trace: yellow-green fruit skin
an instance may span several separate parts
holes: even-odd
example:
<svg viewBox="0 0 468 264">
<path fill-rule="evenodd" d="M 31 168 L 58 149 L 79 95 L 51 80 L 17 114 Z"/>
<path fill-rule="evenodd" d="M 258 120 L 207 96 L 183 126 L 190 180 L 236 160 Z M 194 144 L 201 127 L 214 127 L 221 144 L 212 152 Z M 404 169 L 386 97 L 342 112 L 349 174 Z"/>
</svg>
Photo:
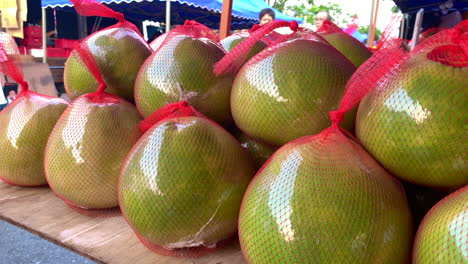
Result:
<svg viewBox="0 0 468 264">
<path fill-rule="evenodd" d="M 396 176 L 406 181 L 423 186 L 442 188 L 458 188 L 468 184 L 468 146 L 466 138 L 467 124 L 467 108 L 468 102 L 466 81 L 468 74 L 468 67 L 453 67 L 427 59 L 424 52 L 405 61 L 397 72 L 380 85 L 374 88 L 360 103 L 356 120 L 356 134 L 363 146 L 387 169 Z"/>
<path fill-rule="evenodd" d="M 246 134 L 252 138 L 276 146 L 281 146 L 292 140 L 308 135 L 317 133 L 331 125 L 329 112 L 337 109 L 344 92 L 346 83 L 356 69 L 353 64 L 334 48 L 329 45 L 316 41 L 300 39 L 295 39 L 278 44 L 270 49 L 258 54 L 244 65 L 234 80 L 231 98 L 231 107 L 234 120 L 237 126 Z M 355 112 L 351 111 L 345 115 L 345 119 L 342 125 L 353 132 Z M 257 56 L 264 57 L 258 60 Z"/>
<path fill-rule="evenodd" d="M 465 186 L 442 200 L 432 208 L 422 221 L 417 233 L 413 250 L 413 264 L 437 263 L 444 264 L 448 264 L 457 263 L 464 264 L 468 263 L 468 249 L 467 245 L 468 231 L 468 186 Z"/>
<path fill-rule="evenodd" d="M 0 147 L 1 151 L 0 160 L 0 179 L 12 184 L 24 186 L 37 186 L 47 184 L 43 166 L 44 158 L 44 152 L 48 138 L 52 130 L 63 111 L 68 107 L 68 103 L 62 99 L 45 96 L 31 92 L 27 92 L 24 96 L 20 94 L 15 101 L 3 110 L 0 114 Z"/>
<path fill-rule="evenodd" d="M 223 125 L 227 126 L 232 123 L 230 107 L 230 98 L 233 76 L 227 75 L 216 77 L 213 72 L 214 65 L 225 56 L 225 51 L 216 43 L 208 39 L 196 39 L 183 35 L 178 35 L 166 41 L 165 45 L 150 56 L 141 68 L 135 84 L 135 99 L 137 107 L 141 114 L 146 117 L 165 105 L 185 100 L 197 110 L 209 118 Z"/>
<path fill-rule="evenodd" d="M 89 209 L 97 209 L 110 208 L 118 206 L 117 185 L 120 168 L 126 156 L 141 134 L 137 127 L 142 118 L 133 105 L 117 96 L 105 94 L 96 102 L 95 94 L 87 94 L 77 98 L 63 114 L 52 132 L 48 142 L 45 154 L 45 168 L 48 183 L 55 193 L 68 202 L 79 207 Z"/>
<path fill-rule="evenodd" d="M 356 39 L 344 33 L 333 33 L 329 34 L 323 34 L 322 36 L 334 47 L 349 59 L 357 68 L 372 56 L 372 52 Z"/>
<path fill-rule="evenodd" d="M 134 85 L 137 74 L 141 66 L 147 58 L 151 54 L 152 50 L 142 37 L 130 28 L 122 27 L 103 29 L 90 36 L 80 44 L 88 47 L 95 59 L 104 80 L 107 85 L 106 91 L 124 98 L 129 101 L 134 102 Z M 92 74 L 87 68 L 76 50 L 74 50 L 67 59 L 64 70 L 64 84 L 68 97 L 73 100 L 82 95 L 88 93 L 97 92 L 98 84 Z"/>
<path fill-rule="evenodd" d="M 162 120 L 145 133 L 129 154 L 122 168 L 119 189 L 119 200 L 121 209 L 129 224 L 140 237 L 150 243 L 169 249 L 187 248 L 200 246 L 213 247 L 218 242 L 229 237 L 237 232 L 237 224 L 240 204 L 245 190 L 255 172 L 252 160 L 245 149 L 225 130 L 213 122 L 204 118 L 187 116 Z"/>
<path fill-rule="evenodd" d="M 317 263 L 408 263 L 410 258 L 412 237 L 412 221 L 410 211 L 404 190 L 399 182 L 393 178 L 361 147 L 340 133 L 332 132 L 327 135 L 307 136 L 289 143 L 279 149 L 256 175 L 250 184 L 243 199 L 239 220 L 239 236 L 243 254 L 249 264 L 258 264 L 269 263 L 273 264 L 292 263 L 302 264 Z"/>
</svg>

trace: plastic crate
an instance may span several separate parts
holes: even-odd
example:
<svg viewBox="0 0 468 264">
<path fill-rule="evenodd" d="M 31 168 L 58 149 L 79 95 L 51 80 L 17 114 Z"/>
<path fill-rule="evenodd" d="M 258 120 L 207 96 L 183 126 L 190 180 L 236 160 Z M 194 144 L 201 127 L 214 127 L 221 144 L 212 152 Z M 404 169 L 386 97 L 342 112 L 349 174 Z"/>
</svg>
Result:
<svg viewBox="0 0 468 264">
<path fill-rule="evenodd" d="M 80 43 L 80 41 L 79 40 L 65 39 L 56 39 L 55 42 L 55 47 L 60 48 L 70 49 L 74 49 L 76 45 Z"/>
<path fill-rule="evenodd" d="M 24 29 L 24 38 L 22 42 L 23 47 L 24 46 L 31 47 L 41 47 L 42 45 L 42 28 L 37 26 L 26 26 Z"/>
</svg>

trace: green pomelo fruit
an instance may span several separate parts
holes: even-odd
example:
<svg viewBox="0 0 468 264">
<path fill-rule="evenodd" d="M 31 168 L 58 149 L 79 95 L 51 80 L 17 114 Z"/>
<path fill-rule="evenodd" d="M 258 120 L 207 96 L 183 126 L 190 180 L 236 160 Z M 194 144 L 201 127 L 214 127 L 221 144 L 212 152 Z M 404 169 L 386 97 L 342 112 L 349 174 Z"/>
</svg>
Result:
<svg viewBox="0 0 468 264">
<path fill-rule="evenodd" d="M 236 137 L 239 141 L 243 147 L 247 149 L 253 159 L 255 166 L 256 170 L 260 169 L 263 165 L 273 154 L 278 148 L 279 147 L 271 146 L 269 145 L 264 143 L 253 140 L 243 133 L 239 133 Z"/>
<path fill-rule="evenodd" d="M 52 132 L 46 148 L 45 165 L 47 180 L 52 189 L 63 199 L 79 207 L 91 209 L 118 207 L 117 183 L 120 168 L 126 156 L 139 137 L 140 133 L 137 126 L 142 119 L 133 105 L 114 95 L 104 94 L 99 98 L 94 94 L 86 94 L 76 99 L 63 114 Z"/>
<path fill-rule="evenodd" d="M 466 96 L 468 67 L 453 67 L 427 59 L 425 53 L 421 53 L 403 62 L 401 69 L 372 91 L 360 104 L 357 116 L 356 127 L 356 133 L 365 148 L 387 169 L 393 174 L 409 182 L 426 186 L 444 188 L 456 188 L 468 184 L 468 164 L 467 159 L 468 147 L 466 138 L 468 97 Z"/>
<path fill-rule="evenodd" d="M 30 92 L 25 94 L 18 96 L 14 102 L 3 110 L 0 115 L 0 179 L 12 184 L 24 186 L 37 186 L 47 184 L 43 166 L 44 158 L 44 152 L 48 138 L 53 128 L 63 111 L 67 108 L 68 104 L 65 100 L 58 98 L 54 98 Z"/>
<path fill-rule="evenodd" d="M 220 41 L 220 43 L 227 52 L 231 51 L 232 49 L 248 37 L 250 35 L 247 33 L 244 33 L 240 34 L 234 34 Z M 246 61 L 250 60 L 252 57 L 264 49 L 268 46 L 266 43 L 261 40 L 258 40 L 251 49 L 247 56 Z"/>
<path fill-rule="evenodd" d="M 196 39 L 183 35 L 178 35 L 169 40 L 166 44 L 148 58 L 138 74 L 135 86 L 135 100 L 139 111 L 145 118 L 158 109 L 168 104 L 185 100 L 198 111 L 222 125 L 229 125 L 232 121 L 229 102 L 232 84 L 232 77 L 228 76 L 215 77 L 213 70 L 214 65 L 225 55 L 225 51 L 213 41 L 206 39 Z"/>
<path fill-rule="evenodd" d="M 297 39 L 281 43 L 274 47 L 275 51 L 261 60 L 252 59 L 244 65 L 234 81 L 231 99 L 232 114 L 237 125 L 242 131 L 251 137 L 270 144 L 280 146 L 292 140 L 306 135 L 318 133 L 331 124 L 328 112 L 337 109 L 341 98 L 344 93 L 346 83 L 356 69 L 343 55 L 328 45 L 310 40 Z M 355 111 L 346 115 L 343 126 L 353 131 Z"/>
<path fill-rule="evenodd" d="M 468 186 L 466 186 L 445 198 L 432 208 L 423 220 L 418 230 L 415 240 L 415 244 L 413 250 L 413 264 L 420 264 L 431 263 L 450 264 L 457 263 L 464 264 L 468 263 Z"/>
<path fill-rule="evenodd" d="M 229 133 L 213 122 L 201 117 L 178 117 L 163 120 L 146 132 L 131 151 L 122 168 L 119 189 L 119 202 L 123 214 L 136 233 L 146 241 L 168 249 L 173 249 L 202 246 L 212 247 L 218 242 L 236 233 L 240 203 L 245 190 L 255 171 L 250 157 L 245 150 Z"/>
<path fill-rule="evenodd" d="M 107 85 L 106 91 L 112 94 L 115 94 L 133 102 L 134 89 L 134 85 L 137 74 L 141 66 L 151 53 L 150 47 L 140 35 L 134 31 L 125 27 L 102 30 L 92 35 L 82 42 L 81 45 L 85 45 L 89 48 L 95 59 L 103 78 Z M 76 50 L 74 50 L 65 63 L 64 76 L 64 83 L 67 94 L 72 100 L 83 94 L 97 92 L 98 84 L 93 76 L 87 68 Z"/>
<path fill-rule="evenodd" d="M 357 68 L 372 56 L 372 52 L 356 39 L 348 34 L 342 33 L 333 33 L 329 34 L 320 35 L 324 38 L 334 47 L 349 59 Z"/>
<path fill-rule="evenodd" d="M 156 51 L 164 42 L 168 35 L 168 32 L 165 33 L 159 36 L 155 39 L 149 44 L 153 51 Z"/>
<path fill-rule="evenodd" d="M 252 264 L 263 263 L 389 263 L 408 263 L 410 256 L 412 237 L 412 227 L 410 211 L 403 188 L 399 182 L 391 177 L 364 149 L 341 134 L 333 131 L 327 135 L 325 130 L 322 134 L 302 138 L 287 144 L 277 151 L 251 182 L 244 196 L 239 219 L 239 234 L 242 250 L 247 262 Z"/>
</svg>

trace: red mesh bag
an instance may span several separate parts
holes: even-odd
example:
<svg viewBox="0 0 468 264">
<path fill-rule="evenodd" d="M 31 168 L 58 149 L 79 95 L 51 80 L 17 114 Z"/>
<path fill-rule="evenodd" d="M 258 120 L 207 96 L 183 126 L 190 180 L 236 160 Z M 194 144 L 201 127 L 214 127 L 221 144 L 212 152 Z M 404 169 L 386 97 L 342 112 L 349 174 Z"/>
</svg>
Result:
<svg viewBox="0 0 468 264">
<path fill-rule="evenodd" d="M 371 49 L 374 51 L 378 50 L 382 48 L 386 48 L 388 46 L 393 46 L 395 42 L 401 43 L 401 45 L 403 45 L 403 41 L 399 38 L 400 28 L 402 17 L 401 15 L 393 15 L 390 20 L 379 39 L 375 48 L 376 49 Z"/>
<path fill-rule="evenodd" d="M 159 48 L 164 42 L 166 38 L 169 33 L 167 32 L 162 34 L 155 39 L 149 44 L 153 51 L 155 51 L 159 49 Z"/>
<path fill-rule="evenodd" d="M 123 14 L 113 11 L 95 0 L 70 0 L 74 5 L 76 11 L 83 16 L 99 16 L 103 17 L 114 18 L 120 21 L 116 24 L 96 32 L 84 39 L 79 45 L 87 47 L 93 55 L 97 63 L 103 79 L 108 87 L 107 92 L 117 95 L 133 102 L 134 89 L 134 85 L 137 73 L 143 63 L 151 53 L 151 49 L 135 26 L 129 22 L 125 20 Z M 79 53 L 72 51 L 65 64 L 64 75 L 64 83 L 67 95 L 72 100 L 83 94 L 95 92 L 98 88 L 98 84 L 92 74 L 84 65 Z"/>
<path fill-rule="evenodd" d="M 142 119 L 133 105 L 122 98 L 105 92 L 106 87 L 92 52 L 85 46 L 79 46 L 76 51 L 82 59 L 84 67 L 91 72 L 99 84 L 98 92 L 83 95 L 74 100 L 57 122 L 48 140 L 45 155 L 45 169 L 47 181 L 54 192 L 73 209 L 83 214 L 93 216 L 112 216 L 119 213 L 118 206 L 117 185 L 120 167 L 126 156 L 141 134 L 138 128 L 138 124 Z"/>
<path fill-rule="evenodd" d="M 208 253 L 216 249 L 237 232 L 237 221 L 241 199 L 247 186 L 255 172 L 251 158 L 245 149 L 223 128 L 196 111 L 185 102 L 168 105 L 158 110 L 146 120 L 142 128 L 146 129 L 150 123 L 154 123 L 139 140 L 129 153 L 122 167 L 119 182 L 119 202 L 122 213 L 144 245 L 158 254 L 181 257 L 197 257 Z"/>
<path fill-rule="evenodd" d="M 256 175 L 249 185 L 242 202 L 239 220 L 239 235 L 243 255 L 249 263 L 409 263 L 412 238 L 412 221 L 406 196 L 402 185 L 380 166 L 352 137 L 349 133 L 338 125 L 343 119 L 345 112 L 351 110 L 367 92 L 367 67 L 380 68 L 391 68 L 395 65 L 392 56 L 399 56 L 397 51 L 377 53 L 359 69 L 347 85 L 348 89 L 338 110 L 330 113 L 333 123 L 331 127 L 316 135 L 302 137 L 283 146 L 272 156 Z"/>
<path fill-rule="evenodd" d="M 29 90 L 28 85 L 23 78 L 23 73 L 19 64 L 14 64 L 2 43 L 0 43 L 0 72 L 8 76 L 20 85 L 21 91 L 14 101 L 0 112 L 0 179 L 7 183 L 22 186 L 38 186 L 47 184 L 43 167 L 44 151 L 48 137 L 53 128 L 63 111 L 67 108 L 68 104 L 65 100 L 59 98 L 46 96 Z"/>
<path fill-rule="evenodd" d="M 441 32 L 416 46 L 403 61 L 401 67 L 385 75 L 386 82 L 371 84 L 373 90 L 361 103 L 357 114 L 356 133 L 361 143 L 383 166 L 393 174 L 404 180 L 415 184 L 440 188 L 457 188 L 468 184 L 468 172 L 466 130 L 467 111 L 466 80 L 468 69 L 468 31 L 462 28 L 468 21 L 464 21 L 458 27 Z M 374 71 L 369 77 L 383 75 L 379 71 Z"/>
<path fill-rule="evenodd" d="M 443 27 L 439 27 L 437 28 L 430 28 L 423 32 L 420 37 L 419 39 L 419 43 L 423 42 L 424 41 L 434 35 L 442 31 L 449 29 L 450 28 Z"/>
<path fill-rule="evenodd" d="M 213 74 L 212 70 L 215 63 L 225 56 L 225 51 L 218 42 L 220 37 L 207 27 L 193 21 L 187 21 L 184 26 L 179 26 L 170 31 L 162 44 L 145 62 L 139 71 L 135 85 L 135 99 L 138 110 L 145 117 L 149 116 L 156 110 L 168 104 L 182 101 L 186 101 L 207 117 L 227 127 L 232 123 L 229 102 L 233 76 L 227 75 L 217 77 Z"/>
<path fill-rule="evenodd" d="M 447 264 L 456 263 L 466 263 L 468 259 L 468 186 L 466 186 L 451 194 L 435 205 L 424 218 L 417 232 L 413 249 L 413 264 L 435 263 L 434 262 Z"/>
<path fill-rule="evenodd" d="M 353 37 L 346 33 L 332 22 L 328 20 L 323 22 L 323 25 L 316 31 L 324 38 L 334 47 L 344 55 L 357 67 L 358 67 L 368 59 L 372 56 L 372 52 L 366 48 L 363 44 Z"/>
<path fill-rule="evenodd" d="M 0 31 L 0 43 L 3 44 L 4 49 L 6 52 L 6 54 L 10 55 L 10 58 L 13 55 L 19 55 L 20 53 L 17 45 L 14 39 L 10 35 L 5 32 Z"/>
<path fill-rule="evenodd" d="M 356 69 L 351 62 L 319 35 L 313 33 L 295 38 L 293 32 L 293 36 L 287 36 L 276 44 L 271 45 L 248 61 L 239 71 L 234 81 L 231 96 L 231 109 L 235 123 L 243 132 L 253 139 L 272 145 L 280 146 L 290 141 L 309 134 L 317 133 L 330 125 L 328 112 L 336 109 L 343 94 L 346 83 Z M 272 22 L 253 33 L 251 38 L 247 39 L 236 47 L 214 67 L 217 74 L 229 71 L 237 71 L 239 64 L 236 55 L 245 53 L 257 39 L 278 26 L 290 25 L 286 22 Z M 354 112 L 347 114 L 345 126 L 352 131 L 354 121 Z"/>
<path fill-rule="evenodd" d="M 219 42 L 227 52 L 231 51 L 232 49 L 240 43 L 247 38 L 251 36 L 251 32 L 247 31 L 237 33 L 233 34 L 226 38 L 225 38 Z M 263 37 L 262 39 L 257 41 L 251 49 L 246 58 L 244 62 L 248 60 L 268 46 L 267 42 L 266 42 Z M 253 32 L 255 31 L 250 31 Z"/>
</svg>

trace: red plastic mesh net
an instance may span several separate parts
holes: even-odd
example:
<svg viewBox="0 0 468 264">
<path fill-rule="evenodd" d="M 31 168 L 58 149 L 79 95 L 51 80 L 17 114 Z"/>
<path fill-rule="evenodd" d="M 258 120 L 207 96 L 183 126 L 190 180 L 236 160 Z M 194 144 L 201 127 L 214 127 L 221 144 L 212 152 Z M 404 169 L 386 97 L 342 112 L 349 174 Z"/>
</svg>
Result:
<svg viewBox="0 0 468 264">
<path fill-rule="evenodd" d="M 11 56 L 12 55 L 19 55 L 20 53 L 17 45 L 14 39 L 8 33 L 0 31 L 0 43 L 2 43 L 5 51 L 7 52 L 5 53 Z"/>
<path fill-rule="evenodd" d="M 0 179 L 7 183 L 22 186 L 38 186 L 47 184 L 44 173 L 43 165 L 44 151 L 48 137 L 58 118 L 67 107 L 68 103 L 63 99 L 47 96 L 33 92 L 28 90 L 28 83 L 24 82 L 21 66 L 13 62 L 9 56 L 3 44 L 0 41 L 0 72 L 11 78 L 20 85 L 21 91 L 17 97 L 0 112 L 0 147 L 1 151 L 0 160 Z"/>
<path fill-rule="evenodd" d="M 468 186 L 465 186 L 447 197 L 434 206 L 422 221 L 417 233 L 413 250 L 413 263 L 416 264 L 430 263 L 435 261 L 438 263 L 464 263 L 468 261 L 468 250 L 467 246 L 468 230 Z"/>
<path fill-rule="evenodd" d="M 171 30 L 161 45 L 145 62 L 139 72 L 135 85 L 135 100 L 138 110 L 145 118 L 158 109 L 168 104 L 182 101 L 186 101 L 200 112 L 209 118 L 227 127 L 232 123 L 229 102 L 233 76 L 227 75 L 216 77 L 213 72 L 213 65 L 225 56 L 225 51 L 217 41 L 219 39 L 211 29 L 194 22 L 187 21 L 185 25 L 177 27 Z"/>
<path fill-rule="evenodd" d="M 243 31 L 245 32 L 241 32 L 233 34 L 226 38 L 225 38 L 219 42 L 227 52 L 231 51 L 232 49 L 243 41 L 251 36 L 251 34 L 247 31 Z M 244 63 L 250 59 L 255 55 L 260 52 L 268 46 L 267 42 L 266 42 L 263 37 L 262 39 L 257 41 L 251 49 L 249 53 L 247 55 L 244 61 Z"/>
<path fill-rule="evenodd" d="M 113 11 L 102 4 L 94 0 L 72 0 L 76 10 L 80 15 L 87 16 L 97 16 L 113 18 L 120 20 L 117 24 L 96 32 L 84 39 L 79 45 L 87 47 L 93 55 L 97 63 L 103 78 L 108 87 L 106 91 L 124 98 L 129 101 L 133 102 L 134 88 L 135 79 L 139 69 L 144 62 L 151 53 L 151 49 L 135 26 L 124 19 L 123 14 Z M 83 64 L 82 59 L 76 51 L 73 51 L 65 63 L 64 76 L 64 83 L 66 92 L 68 96 L 72 100 L 83 94 L 95 92 L 98 85 L 92 75 Z"/>
<path fill-rule="evenodd" d="M 352 109 L 367 92 L 355 79 L 347 85 L 347 91 L 339 110 L 329 113 L 334 123 L 331 127 L 314 136 L 306 136 L 290 142 L 282 147 L 273 155 L 256 175 L 250 184 L 243 199 L 239 220 L 239 236 L 243 253 L 248 263 L 409 263 L 412 238 L 412 220 L 404 189 L 401 184 L 380 166 L 350 135 L 347 131 L 338 127 L 346 112 Z M 392 55 L 397 54 L 395 50 L 378 53 L 361 67 L 357 72 L 358 76 L 364 76 L 365 64 L 390 69 L 395 67 Z"/>
<path fill-rule="evenodd" d="M 296 21 L 289 22 L 283 21 L 277 21 L 270 23 L 268 23 L 262 26 L 254 26 L 250 31 L 250 37 L 245 39 L 240 45 L 236 45 L 226 56 L 215 65 L 214 69 L 214 73 L 218 76 L 225 74 L 230 73 L 235 75 L 246 60 L 251 51 L 258 41 L 265 39 L 266 35 L 274 32 L 273 30 L 283 27 L 290 27 L 293 33 L 289 35 L 283 35 L 279 36 L 275 41 L 267 43 L 270 45 L 273 45 L 287 40 L 290 36 L 295 34 L 299 29 L 298 25 Z"/>
<path fill-rule="evenodd" d="M 421 35 L 419 39 L 419 42 L 423 42 L 423 41 L 440 32 L 444 30 L 446 30 L 450 28 L 442 27 L 438 27 L 436 28 L 430 28 L 424 31 Z"/>
<path fill-rule="evenodd" d="M 153 51 L 155 51 L 159 49 L 159 48 L 164 42 L 169 33 L 167 32 L 162 34 L 155 39 L 149 44 Z"/>
<path fill-rule="evenodd" d="M 298 38 L 293 36 L 269 47 L 252 58 L 241 68 L 234 81 L 231 96 L 231 109 L 235 123 L 243 132 L 253 139 L 272 145 L 280 146 L 299 137 L 320 132 L 331 124 L 328 115 L 329 111 L 337 109 L 340 100 L 344 93 L 346 83 L 356 69 L 351 62 L 319 35 L 312 33 Z M 234 66 L 235 60 L 223 60 L 214 68 L 222 71 Z M 354 120 L 354 113 L 349 113 L 345 122 L 345 126 L 352 131 Z M 244 43 L 231 50 L 230 55 L 250 49 L 237 48 Z M 231 66 L 225 67 L 221 64 L 231 62 Z M 257 34 L 261 29 L 252 34 Z"/>
<path fill-rule="evenodd" d="M 399 34 L 401 25 L 402 17 L 401 15 L 393 15 L 390 20 L 386 27 L 382 33 L 377 43 L 376 47 L 374 51 L 383 48 L 387 47 L 388 45 L 392 45 L 396 41 L 401 41 L 402 44 L 404 42 L 399 38 Z"/>
<path fill-rule="evenodd" d="M 117 96 L 105 92 L 106 85 L 104 83 L 93 55 L 87 46 L 79 46 L 76 51 L 82 59 L 84 68 L 91 72 L 99 85 L 98 92 L 83 95 L 74 100 L 57 122 L 49 138 L 45 153 L 45 169 L 47 181 L 54 192 L 72 208 L 80 213 L 92 216 L 112 216 L 119 213 L 117 191 L 117 185 L 120 167 L 126 156 L 141 134 L 138 128 L 138 124 L 142 119 L 134 105 Z"/>
<path fill-rule="evenodd" d="M 160 109 L 152 116 L 161 118 L 152 120 L 153 125 L 140 139 L 129 153 L 122 167 L 119 183 L 119 202 L 123 215 L 144 245 L 158 254 L 182 257 L 200 257 L 218 248 L 237 232 L 237 225 L 240 203 L 245 190 L 255 171 L 250 156 L 234 137 L 216 123 L 202 116 L 185 102 L 177 104 L 171 104 Z"/>
<path fill-rule="evenodd" d="M 415 184 L 440 188 L 457 188 L 468 184 L 468 172 L 466 134 L 466 107 L 468 103 L 466 95 L 466 80 L 468 69 L 467 31 L 463 28 L 468 22 L 467 20 L 455 28 L 441 32 L 421 43 L 403 59 L 399 68 L 384 75 L 385 82 L 370 84 L 372 91 L 361 103 L 357 114 L 356 133 L 363 146 L 388 170 L 393 174 L 404 180 Z M 383 76 L 378 70 L 368 74 L 368 78 Z"/>
<path fill-rule="evenodd" d="M 327 20 L 323 22 L 323 24 L 317 31 L 317 33 L 327 40 L 331 45 L 344 55 L 357 67 L 358 67 L 368 59 L 372 56 L 372 52 L 364 46 L 364 44 L 358 41 L 358 40 L 346 33 L 332 22 Z"/>
</svg>

